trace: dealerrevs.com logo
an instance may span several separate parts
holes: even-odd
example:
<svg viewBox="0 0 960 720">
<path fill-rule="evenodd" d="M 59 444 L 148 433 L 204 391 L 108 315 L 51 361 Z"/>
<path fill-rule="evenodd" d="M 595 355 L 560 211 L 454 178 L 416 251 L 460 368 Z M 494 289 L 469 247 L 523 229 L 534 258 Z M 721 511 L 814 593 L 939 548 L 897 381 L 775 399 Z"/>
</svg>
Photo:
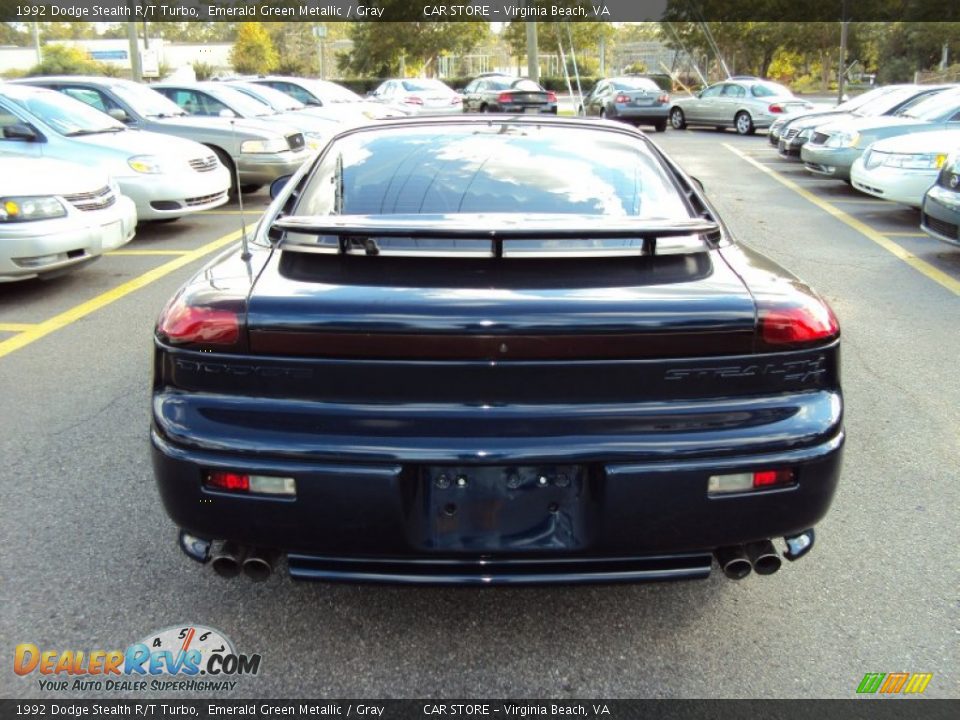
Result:
<svg viewBox="0 0 960 720">
<path fill-rule="evenodd" d="M 39 689 L 46 692 L 69 691 L 155 692 L 160 691 L 231 691 L 237 686 L 239 676 L 258 675 L 261 663 L 261 654 L 238 654 L 231 640 L 219 630 L 195 624 L 185 624 L 180 626 L 172 626 L 151 634 L 121 650 L 67 650 L 43 649 L 32 643 L 17 644 L 14 654 L 14 671 L 18 675 L 37 679 Z"/>
</svg>

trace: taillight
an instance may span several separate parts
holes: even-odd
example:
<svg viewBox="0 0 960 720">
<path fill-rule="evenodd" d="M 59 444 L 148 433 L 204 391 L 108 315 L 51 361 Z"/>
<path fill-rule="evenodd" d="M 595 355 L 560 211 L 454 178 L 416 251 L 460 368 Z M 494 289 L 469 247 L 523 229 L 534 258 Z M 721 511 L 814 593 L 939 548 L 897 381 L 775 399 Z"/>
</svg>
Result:
<svg viewBox="0 0 960 720">
<path fill-rule="evenodd" d="M 215 490 L 234 493 L 247 493 L 271 495 L 280 495 L 290 497 L 296 497 L 296 482 L 294 478 L 240 473 L 220 470 L 210 470 L 205 473 L 204 480 L 204 486 Z"/>
<path fill-rule="evenodd" d="M 629 96 L 621 93 L 615 97 L 615 103 L 628 103 L 630 100 Z"/>
<path fill-rule="evenodd" d="M 778 347 L 787 346 L 799 346 L 819 343 L 833 339 L 839 335 L 839 324 L 832 310 L 825 302 L 814 296 L 804 296 L 805 300 L 798 304 L 779 307 L 762 308 L 759 314 L 760 338 L 765 345 Z"/>
<path fill-rule="evenodd" d="M 796 476 L 794 470 L 789 468 L 782 468 L 740 473 L 736 473 L 710 476 L 708 480 L 708 494 L 712 495 L 770 489 L 791 486 L 796 483 Z"/>
<path fill-rule="evenodd" d="M 553 103 L 557 102 L 557 97 L 555 93 L 551 91 L 547 91 L 547 102 L 549 102 Z"/>
<path fill-rule="evenodd" d="M 497 100 L 498 103 L 509 103 L 513 102 L 513 98 L 512 94 L 508 92 L 505 92 L 498 95 Z"/>
<path fill-rule="evenodd" d="M 419 97 L 415 96 L 408 96 L 403 100 L 407 104 L 423 105 L 423 99 Z"/>
<path fill-rule="evenodd" d="M 670 100 L 670 96 L 667 94 L 663 94 L 658 97 L 657 102 L 660 104 L 669 104 Z"/>
<path fill-rule="evenodd" d="M 240 340 L 240 318 L 237 312 L 227 309 L 187 305 L 182 296 L 178 295 L 168 305 L 161 314 L 157 326 L 157 332 L 172 344 L 234 345 Z"/>
<path fill-rule="evenodd" d="M 769 105 L 768 109 L 769 113 L 773 114 L 777 114 L 782 113 L 785 111 L 783 106 L 778 103 L 774 103 Z"/>
</svg>

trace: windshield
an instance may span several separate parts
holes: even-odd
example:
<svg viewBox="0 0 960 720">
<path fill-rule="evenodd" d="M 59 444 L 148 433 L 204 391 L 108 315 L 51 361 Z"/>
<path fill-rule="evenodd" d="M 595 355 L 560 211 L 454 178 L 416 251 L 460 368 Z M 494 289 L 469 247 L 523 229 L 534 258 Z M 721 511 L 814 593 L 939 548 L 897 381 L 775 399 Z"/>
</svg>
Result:
<svg viewBox="0 0 960 720">
<path fill-rule="evenodd" d="M 642 140 L 611 132 L 496 124 L 490 127 L 458 126 L 439 128 L 400 128 L 361 132 L 342 138 L 328 150 L 293 211 L 296 215 L 362 214 L 553 213 L 671 219 L 690 219 L 689 211 L 658 159 Z"/>
<path fill-rule="evenodd" d="M 4 96 L 18 105 L 35 115 L 57 132 L 66 136 L 107 132 L 118 132 L 126 130 L 125 126 L 107 115 L 85 104 L 54 91 L 42 91 L 38 90 L 24 91 L 7 86 Z"/>
<path fill-rule="evenodd" d="M 264 85 L 241 83 L 231 83 L 230 87 L 254 99 L 267 103 L 274 109 L 280 112 L 295 110 L 301 110 L 306 107 L 304 104 L 287 94 Z"/>
<path fill-rule="evenodd" d="M 904 87 L 895 89 L 885 94 L 871 100 L 857 109 L 855 114 L 863 116 L 876 116 L 886 114 L 918 93 L 918 89 L 914 87 Z"/>
<path fill-rule="evenodd" d="M 147 87 L 133 83 L 122 83 L 118 82 L 110 85 L 110 89 L 119 97 L 131 106 L 136 113 L 148 117 L 161 117 L 182 116 L 186 113 L 174 103 L 161 94 Z"/>
<path fill-rule="evenodd" d="M 435 80 L 413 79 L 415 80 L 402 80 L 402 86 L 407 91 L 414 92 L 418 91 L 448 94 L 453 94 L 452 90 L 442 82 Z"/>
<path fill-rule="evenodd" d="M 891 88 L 877 88 L 849 99 L 836 106 L 835 110 L 849 112 L 853 111 L 876 100 L 880 97 L 894 90 Z"/>
<path fill-rule="evenodd" d="M 929 96 L 903 110 L 899 114 L 905 117 L 929 121 L 938 120 L 945 116 L 949 116 L 960 107 L 960 91 L 950 90 Z"/>
<path fill-rule="evenodd" d="M 234 88 L 219 85 L 215 87 L 204 87 L 205 90 L 237 113 L 241 117 L 259 117 L 275 115 L 276 111 L 268 104 L 255 99 Z"/>
<path fill-rule="evenodd" d="M 306 88 L 323 102 L 340 103 L 359 102 L 363 100 L 360 96 L 346 88 L 331 82 L 320 80 L 301 80 Z"/>
</svg>

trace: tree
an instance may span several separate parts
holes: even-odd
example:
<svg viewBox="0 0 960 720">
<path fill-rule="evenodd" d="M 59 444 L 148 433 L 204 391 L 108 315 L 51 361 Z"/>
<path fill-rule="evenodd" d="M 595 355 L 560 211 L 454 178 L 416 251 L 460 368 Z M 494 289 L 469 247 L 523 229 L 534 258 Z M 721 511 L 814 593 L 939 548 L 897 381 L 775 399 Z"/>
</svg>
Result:
<svg viewBox="0 0 960 720">
<path fill-rule="evenodd" d="M 237 72 L 243 74 L 263 74 L 268 73 L 275 68 L 278 62 L 278 56 L 271 39 L 261 22 L 245 22 L 239 24 L 235 43 L 230 53 L 230 62 Z"/>
<path fill-rule="evenodd" d="M 407 69 L 432 75 L 436 74 L 436 59 L 443 55 L 468 53 L 488 38 L 489 31 L 487 23 L 473 22 L 362 22 L 353 24 L 349 32 L 354 44 L 352 52 L 340 58 L 339 63 L 342 70 L 349 70 L 363 76 L 388 77 L 400 74 L 401 62 Z"/>
<path fill-rule="evenodd" d="M 91 58 L 86 52 L 79 48 L 58 44 L 50 44 L 43 47 L 42 62 L 29 70 L 26 74 L 31 76 L 46 75 L 105 75 L 114 76 L 118 74 L 116 67 L 105 64 Z"/>
</svg>

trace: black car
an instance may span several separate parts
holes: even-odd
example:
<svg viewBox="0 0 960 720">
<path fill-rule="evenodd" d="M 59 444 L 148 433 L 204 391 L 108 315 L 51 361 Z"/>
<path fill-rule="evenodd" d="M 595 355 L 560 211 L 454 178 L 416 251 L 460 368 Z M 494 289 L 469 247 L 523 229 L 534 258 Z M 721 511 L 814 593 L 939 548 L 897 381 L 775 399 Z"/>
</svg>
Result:
<svg viewBox="0 0 960 720">
<path fill-rule="evenodd" d="M 536 82 L 527 78 L 492 75 L 476 78 L 463 89 L 463 112 L 482 112 L 531 113 L 535 114 L 544 113 L 557 114 L 557 98 L 555 93 L 546 90 Z"/>
<path fill-rule="evenodd" d="M 152 454 L 161 496 L 186 553 L 222 574 L 262 579 L 284 561 L 294 579 L 477 584 L 657 580 L 707 577 L 715 556 L 728 577 L 773 573 L 782 564 L 771 539 L 784 538 L 790 560 L 807 553 L 837 486 L 844 438 L 837 321 L 827 304 L 800 280 L 731 236 L 695 182 L 638 131 L 628 126 L 579 119 L 463 117 L 397 120 L 345 130 L 276 193 L 246 248 L 234 248 L 205 267 L 170 300 L 156 324 L 152 412 Z"/>
</svg>

